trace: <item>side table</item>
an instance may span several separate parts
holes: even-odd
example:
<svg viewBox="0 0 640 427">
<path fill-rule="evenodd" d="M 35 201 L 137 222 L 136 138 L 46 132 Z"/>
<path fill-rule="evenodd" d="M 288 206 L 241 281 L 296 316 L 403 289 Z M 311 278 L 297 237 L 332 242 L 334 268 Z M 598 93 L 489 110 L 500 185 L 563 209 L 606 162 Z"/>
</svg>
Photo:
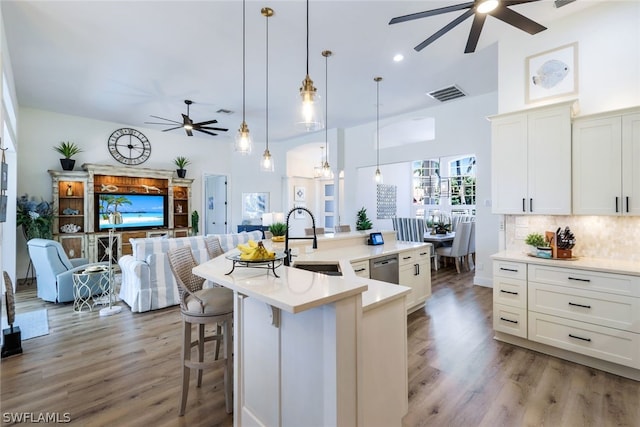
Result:
<svg viewBox="0 0 640 427">
<path fill-rule="evenodd" d="M 111 295 L 110 290 L 110 273 L 108 267 L 98 269 L 88 270 L 73 274 L 74 312 L 82 312 L 86 310 L 92 311 L 96 304 L 108 304 Z"/>
</svg>

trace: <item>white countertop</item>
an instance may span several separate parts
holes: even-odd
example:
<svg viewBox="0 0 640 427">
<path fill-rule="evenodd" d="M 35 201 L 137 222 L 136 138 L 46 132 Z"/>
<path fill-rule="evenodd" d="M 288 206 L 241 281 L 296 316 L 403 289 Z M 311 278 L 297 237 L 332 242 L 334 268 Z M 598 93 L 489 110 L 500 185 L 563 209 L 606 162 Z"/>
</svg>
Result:
<svg viewBox="0 0 640 427">
<path fill-rule="evenodd" d="M 492 255 L 492 259 L 497 260 L 520 262 L 539 265 L 548 265 L 567 268 L 571 268 L 619 274 L 624 274 L 640 276 L 640 263 L 638 262 L 610 259 L 580 257 L 571 260 L 549 259 L 534 257 L 522 252 L 508 251 L 504 251 L 499 253 Z"/>
<path fill-rule="evenodd" d="M 343 276 L 330 276 L 290 267 L 280 266 L 275 269 L 280 278 L 273 277 L 273 272 L 267 273 L 267 269 L 241 267 L 237 266 L 231 275 L 226 275 L 232 268 L 232 262 L 223 255 L 200 265 L 192 270 L 195 274 L 250 297 L 256 298 L 266 303 L 291 313 L 298 313 L 315 307 L 334 302 L 362 292 L 363 312 L 395 299 L 399 298 L 411 291 L 409 287 L 359 277 L 355 275 L 350 262 L 422 247 L 429 247 L 429 244 L 402 242 L 392 242 L 379 246 L 362 245 L 323 250 L 314 250 L 311 254 L 301 249 L 297 257 L 293 257 L 293 265 L 297 262 L 320 263 L 339 263 Z"/>
</svg>

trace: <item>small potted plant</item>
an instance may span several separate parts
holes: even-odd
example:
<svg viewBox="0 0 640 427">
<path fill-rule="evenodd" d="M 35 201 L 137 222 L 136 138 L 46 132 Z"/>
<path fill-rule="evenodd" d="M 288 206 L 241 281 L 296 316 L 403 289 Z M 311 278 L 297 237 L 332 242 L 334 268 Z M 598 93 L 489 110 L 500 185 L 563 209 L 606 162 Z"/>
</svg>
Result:
<svg viewBox="0 0 640 427">
<path fill-rule="evenodd" d="M 525 243 L 531 247 L 530 252 L 533 256 L 550 257 L 551 249 L 549 243 L 542 234 L 538 233 L 531 233 L 525 238 Z"/>
<path fill-rule="evenodd" d="M 179 156 L 174 159 L 174 162 L 178 169 L 176 170 L 178 177 L 183 178 L 185 178 L 186 174 L 186 170 L 185 167 L 189 164 L 191 163 L 190 160 L 185 157 L 181 156 Z"/>
<path fill-rule="evenodd" d="M 70 158 L 73 156 L 83 151 L 74 142 L 62 141 L 53 149 L 65 157 L 59 160 L 63 169 L 69 171 L 73 170 L 75 164 L 75 160 Z"/>
<path fill-rule="evenodd" d="M 273 235 L 272 240 L 274 242 L 284 242 L 287 229 L 287 228 L 286 224 L 281 222 L 275 222 L 269 226 L 269 230 L 272 234 Z"/>
</svg>

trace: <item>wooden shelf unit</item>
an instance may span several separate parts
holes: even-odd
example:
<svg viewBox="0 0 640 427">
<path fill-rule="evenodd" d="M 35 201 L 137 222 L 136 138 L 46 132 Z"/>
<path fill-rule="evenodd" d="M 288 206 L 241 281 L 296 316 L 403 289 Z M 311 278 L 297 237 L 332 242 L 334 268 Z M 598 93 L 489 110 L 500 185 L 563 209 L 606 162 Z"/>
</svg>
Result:
<svg viewBox="0 0 640 427">
<path fill-rule="evenodd" d="M 194 179 L 176 178 L 174 170 L 151 169 L 136 167 L 89 164 L 82 164 L 83 171 L 49 171 L 52 181 L 53 205 L 54 212 L 53 233 L 54 239 L 59 240 L 70 258 L 86 257 L 92 262 L 108 260 L 108 231 L 95 230 L 95 198 L 105 194 L 155 194 L 167 196 L 167 214 L 168 224 L 167 228 L 136 230 L 116 230 L 112 250 L 115 260 L 126 254 L 131 254 L 130 238 L 140 238 L 165 235 L 173 237 L 184 237 L 190 235 L 191 188 Z M 66 224 L 73 224 L 81 227 L 77 233 L 65 233 L 59 228 Z"/>
</svg>

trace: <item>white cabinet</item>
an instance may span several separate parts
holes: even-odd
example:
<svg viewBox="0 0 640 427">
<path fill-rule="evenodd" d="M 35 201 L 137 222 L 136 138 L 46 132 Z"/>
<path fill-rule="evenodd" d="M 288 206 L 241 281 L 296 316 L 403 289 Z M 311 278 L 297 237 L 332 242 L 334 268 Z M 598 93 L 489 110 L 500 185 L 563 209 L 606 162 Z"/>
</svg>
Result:
<svg viewBox="0 0 640 427">
<path fill-rule="evenodd" d="M 399 253 L 399 284 L 410 287 L 413 290 L 406 296 L 406 303 L 408 312 L 414 311 L 422 305 L 431 293 L 430 247 L 406 251 Z"/>
<path fill-rule="evenodd" d="M 570 102 L 492 117 L 492 183 L 493 213 L 510 214 L 539 214 L 562 215 L 571 213 L 571 125 L 572 109 L 575 102 Z"/>
<path fill-rule="evenodd" d="M 494 330 L 525 338 L 527 337 L 527 265 L 523 263 L 499 261 L 494 261 L 493 266 L 493 299 L 494 303 L 493 318 L 493 322 Z"/>
<path fill-rule="evenodd" d="M 573 213 L 583 215 L 640 215 L 640 112 L 637 108 L 632 110 L 627 110 L 596 115 L 576 119 L 573 126 Z"/>
<path fill-rule="evenodd" d="M 356 276 L 369 279 L 368 278 L 370 277 L 369 268 L 369 262 L 368 260 L 365 260 L 361 261 L 355 261 L 351 262 L 351 265 L 354 272 Z"/>
</svg>

